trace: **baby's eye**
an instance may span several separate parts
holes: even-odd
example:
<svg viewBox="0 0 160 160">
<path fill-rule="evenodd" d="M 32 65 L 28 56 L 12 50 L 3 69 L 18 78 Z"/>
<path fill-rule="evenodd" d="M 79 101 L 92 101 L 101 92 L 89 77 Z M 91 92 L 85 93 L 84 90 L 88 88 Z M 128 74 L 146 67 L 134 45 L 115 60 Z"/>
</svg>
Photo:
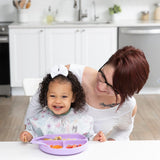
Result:
<svg viewBox="0 0 160 160">
<path fill-rule="evenodd" d="M 55 95 L 50 95 L 50 97 L 55 97 Z"/>
<path fill-rule="evenodd" d="M 62 96 L 62 98 L 67 98 L 67 96 Z"/>
</svg>

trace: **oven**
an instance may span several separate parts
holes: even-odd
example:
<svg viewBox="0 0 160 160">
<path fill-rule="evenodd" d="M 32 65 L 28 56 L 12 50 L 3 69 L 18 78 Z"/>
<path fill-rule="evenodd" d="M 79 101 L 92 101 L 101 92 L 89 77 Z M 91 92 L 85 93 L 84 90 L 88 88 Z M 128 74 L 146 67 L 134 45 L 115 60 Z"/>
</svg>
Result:
<svg viewBox="0 0 160 160">
<path fill-rule="evenodd" d="M 0 96 L 9 96 L 11 95 L 10 78 L 10 72 L 9 55 L 9 41 L 8 28 L 8 24 L 9 26 L 10 22 L 0 22 Z"/>
<path fill-rule="evenodd" d="M 160 93 L 160 61 L 159 63 L 160 56 L 159 51 L 160 53 L 160 27 L 120 27 L 119 30 L 119 44 L 118 48 L 122 48 L 124 46 L 128 45 L 132 45 L 144 51 L 146 57 L 149 63 L 150 67 L 150 71 L 149 78 L 147 81 L 147 82 L 141 92 L 143 93 L 147 93 L 151 94 Z"/>
</svg>

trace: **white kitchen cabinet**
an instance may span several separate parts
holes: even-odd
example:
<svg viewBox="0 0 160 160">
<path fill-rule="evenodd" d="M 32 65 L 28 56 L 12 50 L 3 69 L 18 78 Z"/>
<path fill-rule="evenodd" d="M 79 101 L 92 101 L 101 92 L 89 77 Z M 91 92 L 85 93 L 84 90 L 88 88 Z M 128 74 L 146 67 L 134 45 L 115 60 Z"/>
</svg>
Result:
<svg viewBox="0 0 160 160">
<path fill-rule="evenodd" d="M 46 29 L 45 43 L 46 51 L 46 64 L 47 72 L 53 65 L 58 64 L 65 64 L 78 63 L 77 57 L 78 57 L 76 50 L 77 41 L 77 37 L 76 30 L 74 29 L 60 29 L 54 28 L 56 29 Z"/>
<path fill-rule="evenodd" d="M 46 66 L 47 70 L 53 66 L 55 64 L 72 64 L 70 63 L 84 64 L 92 67 L 96 69 L 97 69 L 105 63 L 110 56 L 116 51 L 117 47 L 117 29 L 116 27 L 113 27 L 109 28 L 62 28 L 56 29 L 58 28 L 47 29 L 46 32 L 45 41 L 46 45 Z"/>
<path fill-rule="evenodd" d="M 81 32 L 81 53 L 78 53 L 81 55 L 82 63 L 92 67 L 98 70 L 109 58 L 117 49 L 117 29 L 116 27 L 113 27 L 109 28 L 90 28 L 82 29 Z"/>
<path fill-rule="evenodd" d="M 42 76 L 45 71 L 45 66 L 44 47 L 44 30 L 38 29 L 10 29 L 9 34 L 10 38 L 9 36 L 10 42 L 9 40 L 10 46 L 10 63 L 11 83 L 11 87 L 22 87 L 22 80 L 25 78 L 34 78 Z"/>
<path fill-rule="evenodd" d="M 11 80 L 11 87 L 22 87 L 22 82 L 24 78 L 30 78 L 43 77 L 49 70 L 53 65 L 58 64 L 84 64 L 92 67 L 97 69 L 104 64 L 107 60 L 115 51 L 117 47 L 117 28 L 115 27 L 100 28 L 100 27 L 92 27 L 88 28 L 42 28 L 44 29 L 36 28 L 30 28 L 26 29 L 22 28 L 11 28 L 9 32 L 10 38 L 10 58 Z"/>
</svg>

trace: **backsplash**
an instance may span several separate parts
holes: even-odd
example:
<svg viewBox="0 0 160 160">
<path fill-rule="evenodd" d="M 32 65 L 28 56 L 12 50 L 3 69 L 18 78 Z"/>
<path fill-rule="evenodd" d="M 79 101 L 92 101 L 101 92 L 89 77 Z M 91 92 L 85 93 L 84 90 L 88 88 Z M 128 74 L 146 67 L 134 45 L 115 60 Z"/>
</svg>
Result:
<svg viewBox="0 0 160 160">
<path fill-rule="evenodd" d="M 120 14 L 119 18 L 120 20 L 125 19 L 131 19 L 135 20 L 140 18 L 141 11 L 148 10 L 149 10 L 150 14 L 150 19 L 153 19 L 153 13 L 155 6 L 153 5 L 159 1 L 155 0 L 106 0 L 94 0 L 95 2 L 96 6 L 96 15 L 100 18 L 97 20 L 101 21 L 105 21 L 110 19 L 109 13 L 108 12 L 108 8 L 111 7 L 115 4 L 117 4 L 121 6 L 122 11 Z M 65 19 L 72 20 L 74 19 L 73 14 L 74 16 L 74 10 L 73 6 L 74 4 L 74 0 L 31 0 L 31 7 L 28 9 L 29 21 L 33 21 L 40 22 L 44 21 L 45 18 L 48 10 L 48 7 L 51 6 L 52 11 L 56 12 L 57 10 L 56 17 L 56 18 L 61 20 Z M 12 1 L 13 0 L 0 0 L 0 21 L 16 21 L 17 13 L 17 9 L 13 6 Z M 83 12 L 87 12 L 89 17 L 85 20 L 91 20 L 93 15 L 92 2 L 93 0 L 80 0 L 82 1 L 82 8 Z"/>
<path fill-rule="evenodd" d="M 16 17 L 15 10 L 12 4 L 12 1 L 10 0 L 0 0 L 0 21 L 14 21 Z"/>
</svg>

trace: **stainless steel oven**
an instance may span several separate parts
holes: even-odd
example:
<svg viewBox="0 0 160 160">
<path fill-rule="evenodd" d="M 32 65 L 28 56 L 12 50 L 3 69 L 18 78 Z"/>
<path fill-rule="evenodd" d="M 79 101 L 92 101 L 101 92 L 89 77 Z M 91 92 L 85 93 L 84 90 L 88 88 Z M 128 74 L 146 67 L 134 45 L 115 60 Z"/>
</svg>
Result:
<svg viewBox="0 0 160 160">
<path fill-rule="evenodd" d="M 10 72 L 9 55 L 9 41 L 8 28 L 8 24 L 9 26 L 10 22 L 0 22 L 0 96 L 9 96 L 11 95 L 10 78 Z"/>
<path fill-rule="evenodd" d="M 150 71 L 149 78 L 142 91 L 144 92 L 142 93 L 160 93 L 160 27 L 120 27 L 119 30 L 119 39 L 118 48 L 122 48 L 124 46 L 128 45 L 132 45 L 144 51 L 146 57 L 149 63 L 150 67 Z"/>
</svg>

